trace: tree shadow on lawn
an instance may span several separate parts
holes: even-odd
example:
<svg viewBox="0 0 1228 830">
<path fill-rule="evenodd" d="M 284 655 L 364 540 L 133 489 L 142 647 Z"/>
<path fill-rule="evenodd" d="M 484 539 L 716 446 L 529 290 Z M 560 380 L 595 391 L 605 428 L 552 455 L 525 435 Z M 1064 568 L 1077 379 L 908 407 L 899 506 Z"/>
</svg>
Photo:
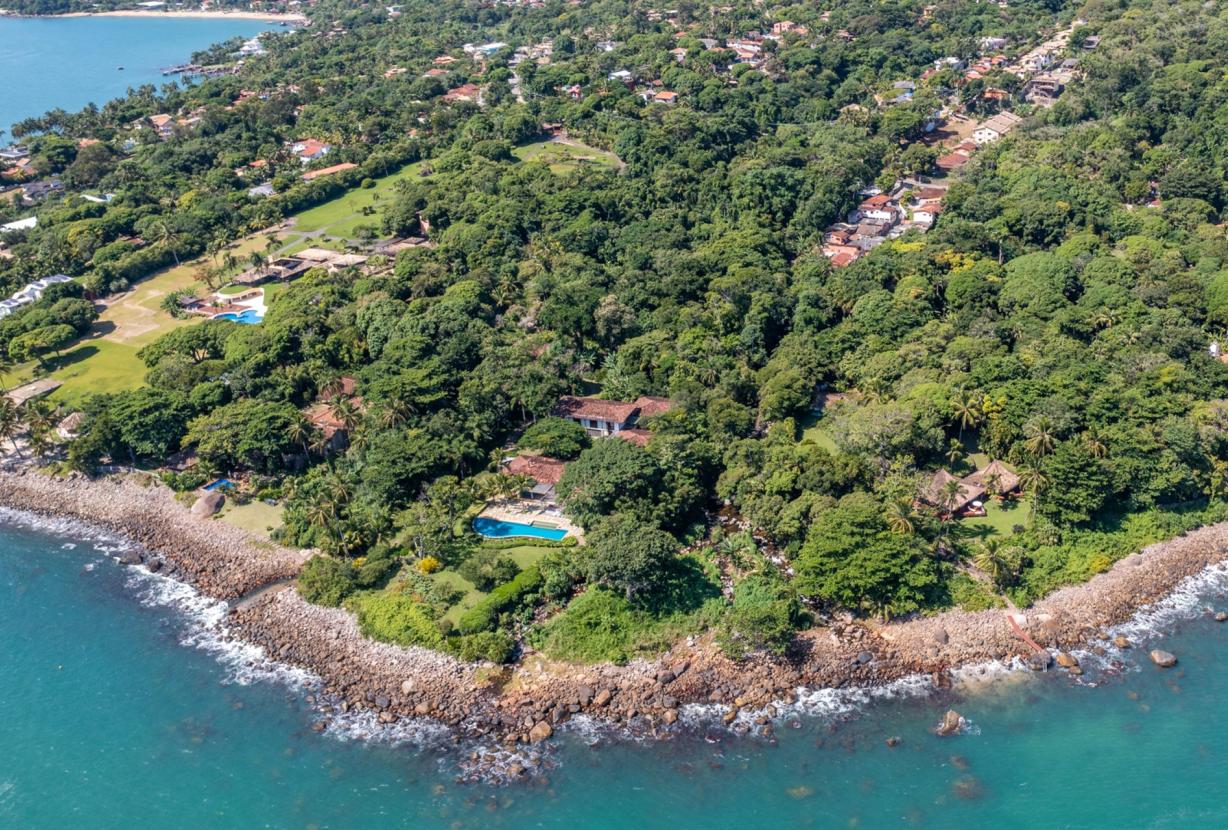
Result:
<svg viewBox="0 0 1228 830">
<path fill-rule="evenodd" d="M 45 359 L 46 371 L 41 376 L 65 369 L 96 356 L 100 351 L 98 347 L 90 344 L 82 344 L 73 349 L 58 356 L 52 356 Z"/>
</svg>

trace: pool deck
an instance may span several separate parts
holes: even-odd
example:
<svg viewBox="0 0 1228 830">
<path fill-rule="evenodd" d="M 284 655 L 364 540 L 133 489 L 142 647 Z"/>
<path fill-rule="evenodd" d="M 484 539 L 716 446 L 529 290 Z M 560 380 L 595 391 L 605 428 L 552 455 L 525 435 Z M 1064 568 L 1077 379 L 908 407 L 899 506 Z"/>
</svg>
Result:
<svg viewBox="0 0 1228 830">
<path fill-rule="evenodd" d="M 566 530 L 569 536 L 575 536 L 582 544 L 584 537 L 584 530 L 571 522 L 559 509 L 556 505 L 527 500 L 510 500 L 508 501 L 492 501 L 474 518 L 487 518 L 511 523 L 530 524 L 536 521 L 550 523 L 562 530 Z M 533 537 L 522 537 L 528 539 Z"/>
</svg>

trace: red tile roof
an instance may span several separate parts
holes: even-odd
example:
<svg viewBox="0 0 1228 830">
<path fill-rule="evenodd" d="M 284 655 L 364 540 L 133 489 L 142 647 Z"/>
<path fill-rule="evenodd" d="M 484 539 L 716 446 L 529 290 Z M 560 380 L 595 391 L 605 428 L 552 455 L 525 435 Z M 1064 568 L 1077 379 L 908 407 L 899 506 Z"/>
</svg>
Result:
<svg viewBox="0 0 1228 830">
<path fill-rule="evenodd" d="M 647 430 L 638 428 L 622 429 L 616 435 L 616 437 L 626 440 L 638 446 L 643 447 L 648 444 L 652 434 Z"/>
<path fill-rule="evenodd" d="M 301 178 L 305 181 L 309 181 L 337 173 L 353 169 L 358 166 L 354 163 L 346 162 L 331 166 L 306 172 Z"/>
<path fill-rule="evenodd" d="M 566 466 L 565 462 L 550 457 L 531 454 L 524 454 L 511 459 L 504 464 L 505 471 L 510 475 L 525 475 L 539 483 L 554 485 L 561 479 Z"/>
<path fill-rule="evenodd" d="M 639 407 L 634 403 L 605 400 L 593 397 L 582 397 L 564 396 L 559 401 L 557 412 L 561 417 L 595 419 L 615 423 L 625 423 L 637 413 Z"/>
<path fill-rule="evenodd" d="M 665 397 L 641 396 L 634 401 L 633 405 L 639 409 L 639 418 L 646 418 L 653 417 L 663 414 L 671 409 L 673 405 L 671 400 Z"/>
</svg>

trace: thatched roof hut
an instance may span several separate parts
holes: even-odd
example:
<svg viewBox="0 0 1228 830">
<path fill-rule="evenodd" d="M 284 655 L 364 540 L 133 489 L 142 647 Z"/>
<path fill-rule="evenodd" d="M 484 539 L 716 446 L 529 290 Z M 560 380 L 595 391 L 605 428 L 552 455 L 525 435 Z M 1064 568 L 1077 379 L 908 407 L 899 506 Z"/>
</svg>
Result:
<svg viewBox="0 0 1228 830">
<path fill-rule="evenodd" d="M 992 495 L 1002 496 L 1018 489 L 1020 485 L 1020 477 L 1016 472 L 1003 462 L 999 460 L 995 460 L 982 469 L 975 472 L 964 478 L 963 482 L 973 487 L 978 487 Z"/>
</svg>

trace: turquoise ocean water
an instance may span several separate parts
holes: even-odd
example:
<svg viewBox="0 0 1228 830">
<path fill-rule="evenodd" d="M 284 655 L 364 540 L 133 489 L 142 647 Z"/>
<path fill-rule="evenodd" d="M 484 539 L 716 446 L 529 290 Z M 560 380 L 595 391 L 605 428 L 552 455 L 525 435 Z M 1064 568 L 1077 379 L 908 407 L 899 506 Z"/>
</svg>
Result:
<svg viewBox="0 0 1228 830">
<path fill-rule="evenodd" d="M 255 652 L 219 642 L 211 631 L 222 610 L 171 581 L 119 566 L 79 528 L 22 527 L 10 514 L 0 531 L 0 828 L 671 828 L 1188 828 L 1228 827 L 1228 626 L 1213 623 L 1199 609 L 1228 587 L 1228 577 L 1205 580 L 1131 626 L 1132 637 L 1162 630 L 1181 665 L 1168 673 L 1137 661 L 1142 652 L 1129 652 L 1119 671 L 1103 663 L 1091 666 L 1081 686 L 1065 675 L 1014 672 L 979 690 L 935 694 L 918 681 L 875 696 L 820 694 L 780 722 L 778 744 L 734 737 L 715 725 L 696 723 L 670 742 L 638 743 L 580 728 L 563 733 L 550 751 L 547 780 L 534 785 L 457 784 L 469 748 L 451 749 L 436 728 L 402 729 L 399 741 L 361 739 L 370 727 L 359 720 L 314 733 L 311 678 L 267 664 Z M 969 719 L 967 734 L 942 740 L 928 731 L 950 705 Z"/>
<path fill-rule="evenodd" d="M 161 76 L 161 68 L 186 62 L 193 52 L 236 36 L 248 38 L 273 27 L 262 21 L 226 19 L 70 18 L 21 19 L 0 17 L 0 129 L 8 131 L 13 123 L 27 117 L 37 116 L 57 106 L 73 112 L 92 102 L 101 105 L 124 94 L 128 88 L 150 83 L 160 86 L 174 78 Z"/>
</svg>

